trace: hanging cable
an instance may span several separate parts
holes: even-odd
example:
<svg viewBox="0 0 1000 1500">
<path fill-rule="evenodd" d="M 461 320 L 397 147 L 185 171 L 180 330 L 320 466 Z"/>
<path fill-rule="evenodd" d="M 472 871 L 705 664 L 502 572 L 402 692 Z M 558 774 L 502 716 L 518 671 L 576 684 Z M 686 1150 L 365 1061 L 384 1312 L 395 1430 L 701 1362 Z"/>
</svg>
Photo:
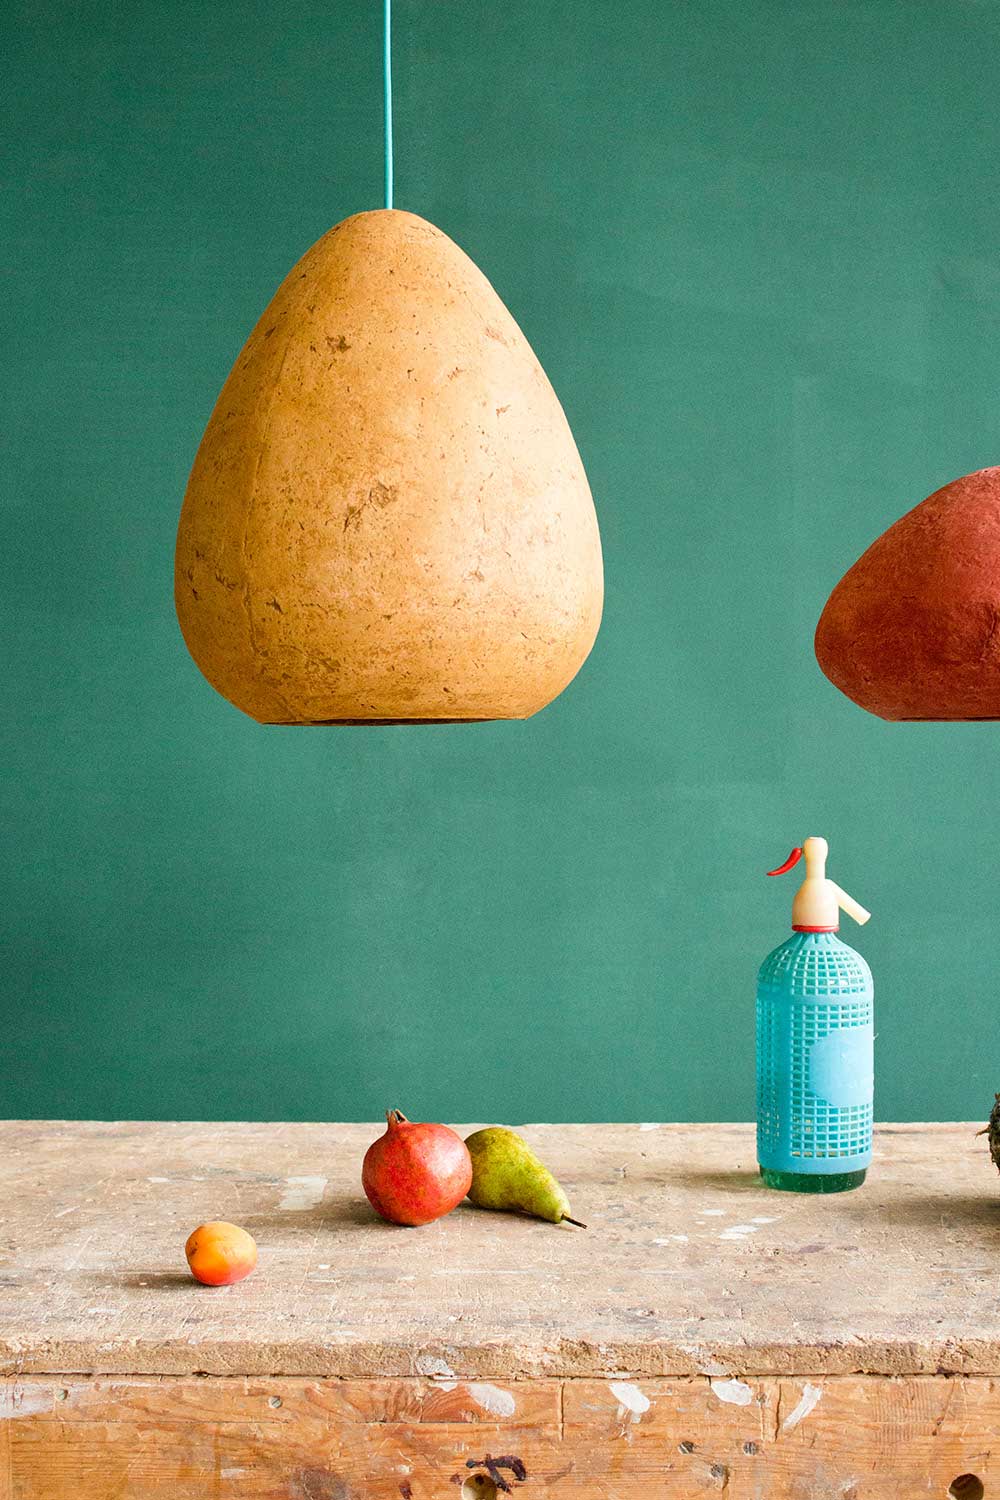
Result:
<svg viewBox="0 0 1000 1500">
<path fill-rule="evenodd" d="M 384 0 L 384 115 L 385 137 L 385 206 L 387 210 L 393 208 L 393 138 L 392 105 L 391 48 L 391 0 Z"/>
</svg>

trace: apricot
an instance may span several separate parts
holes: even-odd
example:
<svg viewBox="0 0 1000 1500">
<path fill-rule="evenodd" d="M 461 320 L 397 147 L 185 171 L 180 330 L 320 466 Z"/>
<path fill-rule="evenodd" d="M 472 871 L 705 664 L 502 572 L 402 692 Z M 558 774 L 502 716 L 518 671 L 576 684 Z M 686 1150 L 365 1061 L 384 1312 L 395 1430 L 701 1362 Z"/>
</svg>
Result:
<svg viewBox="0 0 1000 1500">
<path fill-rule="evenodd" d="M 251 1235 L 239 1226 L 223 1221 L 211 1221 L 195 1229 L 186 1241 L 185 1252 L 191 1273 L 201 1283 L 214 1286 L 231 1284 L 242 1280 L 254 1270 L 257 1260 L 257 1247 Z"/>
</svg>

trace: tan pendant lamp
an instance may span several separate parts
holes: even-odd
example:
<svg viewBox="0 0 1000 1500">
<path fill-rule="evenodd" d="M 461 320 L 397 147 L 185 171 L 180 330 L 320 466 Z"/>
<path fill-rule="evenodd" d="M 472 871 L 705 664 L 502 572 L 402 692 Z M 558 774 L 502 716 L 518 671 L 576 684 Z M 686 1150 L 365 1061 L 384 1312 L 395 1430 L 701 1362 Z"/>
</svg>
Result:
<svg viewBox="0 0 1000 1500">
<path fill-rule="evenodd" d="M 188 649 L 209 682 L 234 705 L 264 724 L 406 723 L 526 718 L 565 689 L 590 652 L 602 616 L 603 580 L 600 538 L 586 475 L 559 401 L 524 336 L 482 273 L 444 233 L 412 213 L 386 209 L 358 214 L 331 228 L 288 274 L 244 346 L 220 394 L 195 459 L 180 519 L 174 572 L 177 614 Z"/>
<path fill-rule="evenodd" d="M 1000 720 L 1000 467 L 992 467 L 958 478 L 924 500 L 874 542 L 837 585 L 824 608 L 815 636 L 816 655 L 823 672 L 840 690 L 867 711 L 889 720 Z"/>
</svg>

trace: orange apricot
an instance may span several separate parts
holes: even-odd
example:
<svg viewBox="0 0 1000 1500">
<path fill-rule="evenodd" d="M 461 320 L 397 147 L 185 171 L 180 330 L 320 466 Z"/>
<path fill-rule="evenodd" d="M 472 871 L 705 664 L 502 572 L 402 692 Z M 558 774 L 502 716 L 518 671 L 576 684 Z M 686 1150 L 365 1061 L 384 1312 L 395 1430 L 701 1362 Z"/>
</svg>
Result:
<svg viewBox="0 0 1000 1500">
<path fill-rule="evenodd" d="M 203 1284 L 215 1286 L 232 1284 L 243 1279 L 253 1271 L 257 1261 L 257 1247 L 251 1235 L 242 1228 L 224 1221 L 211 1221 L 200 1226 L 192 1232 L 185 1245 L 185 1252 L 192 1275 Z"/>
</svg>

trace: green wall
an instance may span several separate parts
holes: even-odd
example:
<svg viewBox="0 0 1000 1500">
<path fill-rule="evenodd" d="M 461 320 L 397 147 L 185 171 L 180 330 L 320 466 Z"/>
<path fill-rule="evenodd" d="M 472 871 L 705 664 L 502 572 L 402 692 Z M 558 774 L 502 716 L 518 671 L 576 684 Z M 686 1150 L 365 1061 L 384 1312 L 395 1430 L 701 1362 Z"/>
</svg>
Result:
<svg viewBox="0 0 1000 1500">
<path fill-rule="evenodd" d="M 7 159 L 2 584 L 5 631 L 2 1114 L 148 1117 L 373 1118 L 391 1104 L 416 1117 L 468 1120 L 750 1118 L 754 976 L 761 958 L 787 934 L 793 883 L 762 876 L 809 832 L 831 839 L 831 874 L 875 911 L 869 928 L 844 932 L 873 963 L 879 1012 L 877 1113 L 883 1118 L 983 1117 L 1000 1082 L 997 1034 L 999 726 L 891 726 L 864 715 L 824 681 L 810 651 L 813 627 L 831 586 L 876 533 L 941 482 L 999 460 L 1000 230 L 997 0 L 621 0 L 396 0 L 397 202 L 437 222 L 477 260 L 521 324 L 561 396 L 591 478 L 606 550 L 607 611 L 594 653 L 570 691 L 529 723 L 412 729 L 288 730 L 258 728 L 211 691 L 186 654 L 172 612 L 172 545 L 187 472 L 217 391 L 254 320 L 293 261 L 334 221 L 380 202 L 379 0 L 87 0 L 15 6 L 5 74 L 17 121 Z"/>
</svg>

